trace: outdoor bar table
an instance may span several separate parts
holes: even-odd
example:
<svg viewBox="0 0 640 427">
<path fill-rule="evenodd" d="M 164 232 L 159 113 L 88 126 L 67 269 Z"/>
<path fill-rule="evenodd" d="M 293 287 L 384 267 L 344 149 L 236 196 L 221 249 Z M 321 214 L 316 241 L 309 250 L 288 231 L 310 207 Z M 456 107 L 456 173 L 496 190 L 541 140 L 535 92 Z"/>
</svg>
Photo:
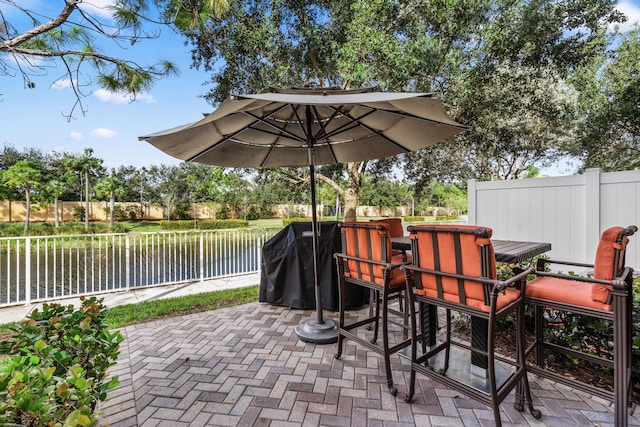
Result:
<svg viewBox="0 0 640 427">
<path fill-rule="evenodd" d="M 542 254 L 551 250 L 551 243 L 516 241 L 491 239 L 494 250 L 495 260 L 499 262 L 518 263 Z M 487 351 L 486 332 L 488 325 L 486 320 L 473 317 L 471 319 L 471 341 L 472 347 L 483 351 Z M 422 315 L 424 322 L 424 328 L 428 335 L 426 340 L 429 347 L 436 343 L 437 307 L 432 305 L 425 307 Z M 488 365 L 486 356 L 475 352 L 471 354 L 472 373 L 482 376 L 486 374 L 486 370 Z M 411 250 L 411 239 L 407 236 L 391 238 L 392 248 L 400 250 Z"/>
</svg>

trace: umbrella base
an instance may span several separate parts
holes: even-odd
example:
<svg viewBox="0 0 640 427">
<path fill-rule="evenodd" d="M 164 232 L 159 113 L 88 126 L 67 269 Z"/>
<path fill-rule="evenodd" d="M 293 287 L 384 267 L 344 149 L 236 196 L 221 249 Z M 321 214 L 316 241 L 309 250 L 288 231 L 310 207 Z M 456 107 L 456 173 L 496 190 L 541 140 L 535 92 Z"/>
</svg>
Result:
<svg viewBox="0 0 640 427">
<path fill-rule="evenodd" d="M 308 319 L 298 324 L 295 329 L 296 334 L 301 341 L 319 344 L 328 344 L 337 342 L 338 338 L 338 328 L 335 322 L 330 319 L 325 319 L 323 324 L 318 323 L 316 319 Z"/>
</svg>

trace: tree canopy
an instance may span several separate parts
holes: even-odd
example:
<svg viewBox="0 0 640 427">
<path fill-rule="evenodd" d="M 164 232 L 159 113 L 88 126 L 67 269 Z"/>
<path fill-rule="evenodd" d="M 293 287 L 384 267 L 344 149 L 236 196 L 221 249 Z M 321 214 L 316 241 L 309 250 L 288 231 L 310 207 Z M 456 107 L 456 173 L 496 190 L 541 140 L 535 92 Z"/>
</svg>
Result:
<svg viewBox="0 0 640 427">
<path fill-rule="evenodd" d="M 52 77 L 58 84 L 71 86 L 76 96 L 76 103 L 69 114 L 70 118 L 78 105 L 84 114 L 82 103 L 86 87 L 96 85 L 109 91 L 130 95 L 133 100 L 137 94 L 149 90 L 158 79 L 177 74 L 178 70 L 174 64 L 166 60 L 160 60 L 153 64 L 139 64 L 135 58 L 126 58 L 124 47 L 158 38 L 163 27 L 169 31 L 176 23 L 184 28 L 197 27 L 201 22 L 201 16 L 222 13 L 229 7 L 226 0 L 189 1 L 173 0 L 113 0 L 102 7 L 97 3 L 80 0 L 49 1 L 39 10 L 32 9 L 22 1 L 0 0 L 0 76 L 21 76 L 26 89 L 35 87 L 33 76 L 47 74 L 49 70 L 60 68 L 64 70 L 63 77 Z"/>
<path fill-rule="evenodd" d="M 611 32 L 614 24 L 626 21 L 613 0 L 509 0 L 405 0 L 393 2 L 378 0 L 285 2 L 273 0 L 115 0 L 105 9 L 98 9 L 81 0 L 48 2 L 45 10 L 33 10 L 16 0 L 0 0 L 0 76 L 20 76 L 28 89 L 33 73 L 45 73 L 54 65 L 61 66 L 81 105 L 84 85 L 91 84 L 134 96 L 177 69 L 165 60 L 147 66 L 100 48 L 106 40 L 120 47 L 155 38 L 161 28 L 180 31 L 192 48 L 193 65 L 210 73 L 209 86 L 203 96 L 214 106 L 233 93 L 256 92 L 267 86 L 340 86 L 344 88 L 379 85 L 385 90 L 439 92 L 450 116 L 472 129 L 444 143 L 409 155 L 372 162 L 359 162 L 323 170 L 319 177 L 351 204 L 360 192 L 367 171 L 387 172 L 401 168 L 418 195 L 428 190 L 431 181 L 465 183 L 467 179 L 507 179 L 527 176 L 532 168 L 548 166 L 568 154 L 583 160 L 584 166 L 612 170 L 638 167 L 639 135 L 638 83 L 639 26 L 626 33 Z M 133 172 L 122 170 L 135 184 L 140 200 L 158 197 L 153 188 Z M 289 176 L 303 183 L 306 175 L 289 171 Z M 244 185 L 230 175 L 224 185 Z M 280 192 L 275 184 L 269 191 Z"/>
</svg>

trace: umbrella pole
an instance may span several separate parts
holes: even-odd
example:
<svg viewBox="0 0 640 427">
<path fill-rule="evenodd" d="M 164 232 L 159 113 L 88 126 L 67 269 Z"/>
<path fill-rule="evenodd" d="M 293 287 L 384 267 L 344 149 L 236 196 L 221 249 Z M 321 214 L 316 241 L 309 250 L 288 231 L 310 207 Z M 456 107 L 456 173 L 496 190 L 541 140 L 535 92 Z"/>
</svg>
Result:
<svg viewBox="0 0 640 427">
<path fill-rule="evenodd" d="M 313 142 L 311 129 L 312 121 L 310 106 L 306 107 L 306 115 L 308 142 L 309 164 L 312 213 L 312 234 L 313 256 L 313 271 L 317 318 L 316 320 L 310 319 L 302 322 L 295 327 L 296 334 L 301 341 L 323 344 L 335 343 L 338 339 L 338 329 L 334 321 L 330 319 L 325 321 L 323 317 L 322 296 L 318 267 L 319 250 L 316 205 L 315 176 L 315 168 L 313 158 Z"/>
<path fill-rule="evenodd" d="M 320 284 L 319 272 L 318 268 L 319 260 L 318 227 L 317 222 L 315 180 L 315 166 L 311 164 L 310 169 L 311 203 L 312 207 L 312 234 L 313 256 L 313 265 L 315 297 L 317 317 L 317 324 L 324 324 L 322 301 L 322 288 Z"/>
</svg>

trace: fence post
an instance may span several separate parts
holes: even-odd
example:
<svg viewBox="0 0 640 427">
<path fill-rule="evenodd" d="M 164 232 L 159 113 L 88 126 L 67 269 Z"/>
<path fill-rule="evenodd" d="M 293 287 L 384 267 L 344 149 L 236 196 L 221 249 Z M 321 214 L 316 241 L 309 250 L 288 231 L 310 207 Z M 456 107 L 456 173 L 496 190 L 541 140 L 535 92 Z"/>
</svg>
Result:
<svg viewBox="0 0 640 427">
<path fill-rule="evenodd" d="M 601 227 L 601 185 L 600 187 L 601 173 L 599 168 L 590 168 L 585 170 L 585 215 L 586 213 L 585 224 L 586 228 L 585 233 L 586 238 L 585 245 L 585 252 L 583 256 L 585 260 L 590 260 L 596 252 L 600 237 Z"/>
<path fill-rule="evenodd" d="M 125 271 L 126 277 L 125 281 L 126 285 L 126 291 L 130 291 L 130 270 L 131 266 L 130 245 L 130 233 L 126 233 L 125 236 Z"/>
<path fill-rule="evenodd" d="M 199 267 L 200 281 L 203 282 L 204 280 L 204 231 L 201 230 L 200 233 L 199 249 L 199 253 L 200 269 Z"/>
<path fill-rule="evenodd" d="M 31 302 L 31 242 L 31 238 L 27 236 L 25 243 L 25 305 L 29 305 Z"/>
<path fill-rule="evenodd" d="M 477 224 L 477 179 L 469 179 L 468 182 L 468 224 L 473 225 Z"/>
</svg>

